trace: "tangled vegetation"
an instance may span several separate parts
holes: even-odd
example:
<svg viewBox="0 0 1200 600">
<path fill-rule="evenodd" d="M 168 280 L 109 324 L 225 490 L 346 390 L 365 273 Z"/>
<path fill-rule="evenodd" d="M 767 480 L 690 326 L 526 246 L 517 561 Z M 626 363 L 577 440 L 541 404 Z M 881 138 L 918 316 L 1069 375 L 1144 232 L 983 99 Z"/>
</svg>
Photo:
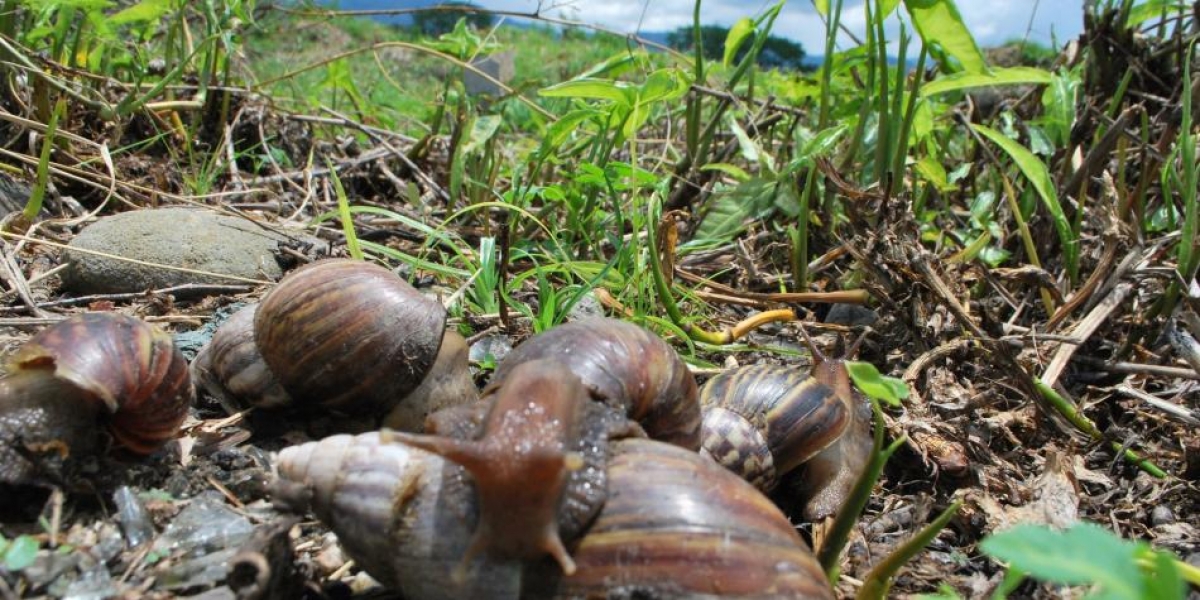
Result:
<svg viewBox="0 0 1200 600">
<path fill-rule="evenodd" d="M 805 50 L 824 57 L 815 72 L 761 67 L 782 3 L 723 30 L 719 54 L 697 1 L 686 52 L 543 14 L 519 15 L 459 5 L 446 8 L 488 17 L 462 20 L 440 37 L 361 20 L 361 14 L 251 0 L 6 0 L 0 13 L 0 149 L 3 176 L 29 183 L 29 200 L 13 207 L 2 234 L 18 270 L 54 253 L 92 215 L 175 203 L 211 207 L 324 239 L 327 249 L 306 251 L 367 257 L 444 291 L 457 327 L 468 337 L 497 329 L 521 336 L 563 323 L 580 304 L 598 302 L 607 313 L 646 325 L 671 340 L 701 374 L 731 362 L 794 361 L 798 321 L 837 338 L 866 335 L 858 357 L 906 384 L 909 398 L 883 409 L 888 438 L 898 442 L 841 562 L 843 596 L 906 593 L 1055 597 L 1054 585 L 1084 586 L 1096 598 L 1179 598 L 1200 583 L 1199 4 L 1172 0 L 1088 0 L 1084 33 L 1061 49 L 980 50 L 951 0 L 867 0 L 867 27 L 850 46 L 839 43 L 843 0 L 814 2 L 827 24 L 825 48 L 801 50 L 772 64 L 799 64 Z M 46 540 L 0 528 L 0 572 L 17 573 Z M 477 66 L 479 58 L 504 55 L 513 60 L 513 76 L 498 78 Z M 829 316 L 849 305 L 867 305 L 865 322 Z M 5 305 L 12 316 L 36 307 L 13 292 Z M 468 93 L 464 72 L 484 80 L 491 93 Z M 1164 525 L 1151 519 L 1155 506 L 1168 507 L 1174 519 Z M 899 34 L 891 39 L 887 19 L 899 18 Z"/>
</svg>

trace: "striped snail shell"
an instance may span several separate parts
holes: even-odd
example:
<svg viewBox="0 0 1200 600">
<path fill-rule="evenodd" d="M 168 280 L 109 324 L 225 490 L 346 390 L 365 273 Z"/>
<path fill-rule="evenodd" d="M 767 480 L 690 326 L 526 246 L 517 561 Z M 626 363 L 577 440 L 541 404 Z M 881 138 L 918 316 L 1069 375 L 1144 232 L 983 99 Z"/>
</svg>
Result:
<svg viewBox="0 0 1200 600">
<path fill-rule="evenodd" d="M 531 360 L 549 358 L 557 360 L 578 377 L 593 397 L 621 410 L 631 419 L 639 423 L 652 438 L 693 450 L 699 449 L 700 411 L 696 398 L 697 390 L 694 378 L 673 348 L 655 334 L 636 325 L 612 318 L 590 318 L 560 325 L 530 338 L 507 355 L 497 367 L 491 384 L 502 386 L 510 371 L 518 365 Z"/>
<path fill-rule="evenodd" d="M 384 267 L 356 260 L 332 259 L 312 263 L 289 274 L 257 305 L 240 310 L 223 324 L 192 366 L 198 380 L 217 395 L 225 393 L 247 404 L 268 408 L 284 406 L 362 413 L 385 418 L 389 426 L 418 431 L 426 415 L 441 407 L 474 401 L 478 396 L 468 368 L 466 343 L 457 333 L 445 330 L 445 310 Z"/>
<path fill-rule="evenodd" d="M 869 403 L 853 391 L 843 362 L 820 357 L 809 375 L 792 367 L 773 365 L 753 365 L 728 371 L 713 377 L 701 388 L 700 397 L 703 412 L 702 451 L 764 492 L 774 490 L 783 475 L 805 465 L 803 486 L 806 490 L 805 519 L 816 520 L 835 515 L 869 460 L 872 446 Z"/>
<path fill-rule="evenodd" d="M 194 396 L 186 362 L 168 334 L 136 318 L 112 313 L 90 313 L 78 315 L 47 328 L 29 340 L 9 361 L 7 378 L 0 380 L 0 482 L 25 483 L 36 477 L 37 467 L 29 458 L 35 455 L 70 457 L 93 451 L 99 446 L 98 432 L 106 429 L 119 446 L 138 454 L 150 454 L 176 436 Z"/>
<path fill-rule="evenodd" d="M 522 563 L 486 563 L 464 580 L 453 577 L 473 531 L 470 489 L 458 485 L 441 457 L 402 444 L 382 443 L 378 433 L 356 436 L 336 436 L 281 451 L 277 503 L 293 508 L 308 506 L 337 534 L 349 556 L 384 585 L 414 600 L 452 598 L 555 598 L 630 597 L 677 598 L 833 598 L 832 592 L 813 556 L 783 514 L 753 487 L 700 455 L 668 444 L 642 439 L 624 439 L 613 442 L 607 470 L 608 499 L 584 532 L 565 541 L 577 568 L 568 576 L 551 559 Z"/>
</svg>

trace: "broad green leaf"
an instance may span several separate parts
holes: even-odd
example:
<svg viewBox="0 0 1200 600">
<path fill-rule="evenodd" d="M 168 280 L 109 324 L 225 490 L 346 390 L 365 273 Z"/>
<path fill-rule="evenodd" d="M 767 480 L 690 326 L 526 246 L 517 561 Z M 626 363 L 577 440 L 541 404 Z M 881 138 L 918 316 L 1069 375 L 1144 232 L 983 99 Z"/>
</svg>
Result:
<svg viewBox="0 0 1200 600">
<path fill-rule="evenodd" d="M 883 376 L 873 364 L 859 361 L 846 361 L 845 365 L 849 374 L 855 385 L 860 391 L 869 397 L 886 402 L 893 406 L 900 406 L 902 400 L 909 396 L 909 390 L 906 384 L 900 379 Z"/>
<path fill-rule="evenodd" d="M 918 174 L 926 181 L 933 185 L 938 191 L 943 192 L 954 189 L 954 186 L 949 183 L 947 173 L 941 163 L 931 156 L 925 156 L 915 163 L 914 168 Z"/>
<path fill-rule="evenodd" d="M 143 0 L 108 17 L 108 24 L 116 26 L 139 22 L 157 21 L 172 11 L 175 0 Z"/>
<path fill-rule="evenodd" d="M 640 87 L 637 101 L 642 104 L 646 104 L 654 102 L 674 100 L 686 94 L 691 84 L 681 70 L 673 68 L 655 70 Z"/>
<path fill-rule="evenodd" d="M 880 7 L 878 11 L 878 15 L 880 19 L 885 19 L 895 11 L 901 0 L 882 0 L 880 3 Z"/>
<path fill-rule="evenodd" d="M 942 76 L 922 86 L 920 90 L 921 95 L 927 97 L 947 92 L 981 87 L 994 86 L 1038 84 L 1049 84 L 1054 74 L 1046 70 L 1034 67 L 995 68 L 989 72 L 961 72 Z"/>
<path fill-rule="evenodd" d="M 697 230 L 695 238 L 713 240 L 724 239 L 741 230 L 743 223 L 747 218 L 759 216 L 771 210 L 776 199 L 778 184 L 774 181 L 761 178 L 753 178 L 723 193 L 714 195 L 709 202 L 707 211 Z"/>
<path fill-rule="evenodd" d="M 739 182 L 745 182 L 751 179 L 751 175 L 740 167 L 729 163 L 711 163 L 700 167 L 701 171 L 709 170 L 722 172 L 731 177 Z"/>
<path fill-rule="evenodd" d="M 584 122 L 600 116 L 602 112 L 592 109 L 581 109 L 570 111 L 548 126 L 543 136 L 543 147 L 547 150 L 552 150 L 562 145 L 571 135 L 575 133 Z"/>
<path fill-rule="evenodd" d="M 614 77 L 621 74 L 634 65 L 642 57 L 640 53 L 624 51 L 594 65 L 579 75 L 574 79 L 594 79 L 601 75 L 606 74 Z"/>
<path fill-rule="evenodd" d="M 494 136 L 502 122 L 501 116 L 497 115 L 485 115 L 479 117 L 474 120 L 465 145 L 463 149 L 463 154 L 469 154 L 485 144 Z"/>
<path fill-rule="evenodd" d="M 1187 590 L 1174 558 L 1171 554 L 1162 551 L 1152 552 L 1151 575 L 1144 577 L 1145 598 L 1161 598 L 1165 599 L 1186 598 Z"/>
<path fill-rule="evenodd" d="M 750 206 L 732 194 L 722 194 L 711 199 L 708 204 L 708 210 L 696 231 L 695 239 L 720 240 L 726 239 L 741 230 L 743 223 L 750 215 Z"/>
<path fill-rule="evenodd" d="M 1054 226 L 1058 234 L 1064 257 L 1068 270 L 1074 273 L 1078 260 L 1078 248 L 1075 236 L 1058 200 L 1054 185 L 1046 165 L 1026 148 L 1011 138 L 993 129 L 983 125 L 971 124 L 973 129 L 999 146 L 1014 161 L 1018 168 L 1034 188 L 1052 218 Z"/>
<path fill-rule="evenodd" d="M 830 0 L 813 0 L 814 7 L 821 16 L 826 16 L 829 14 L 830 6 Z"/>
<path fill-rule="evenodd" d="M 754 21 L 748 18 L 742 18 L 731 27 L 727 35 L 725 42 L 723 61 L 724 66 L 730 66 L 738 51 L 747 38 L 753 35 L 754 31 Z"/>
<path fill-rule="evenodd" d="M 1129 12 L 1126 25 L 1131 28 L 1135 28 L 1147 20 L 1173 17 L 1184 13 L 1188 7 L 1188 3 L 1177 0 L 1148 0 L 1133 7 Z"/>
<path fill-rule="evenodd" d="M 38 549 L 38 543 L 36 539 L 27 535 L 22 535 L 10 541 L 3 555 L 3 560 L 0 562 L 6 570 L 13 571 L 20 571 L 32 565 L 35 559 Z"/>
<path fill-rule="evenodd" d="M 982 73 L 988 69 L 983 55 L 965 24 L 953 0 L 905 0 L 904 3 L 923 42 L 927 44 L 935 44 L 960 62 L 966 72 Z"/>
<path fill-rule="evenodd" d="M 1151 597 L 1143 594 L 1141 574 L 1135 562 L 1140 546 L 1124 540 L 1095 524 L 1081 522 L 1060 533 L 1044 526 L 1024 524 L 990 536 L 981 542 L 980 548 L 988 554 L 1042 580 L 1069 585 L 1099 585 L 1101 593 L 1090 597 L 1130 600 L 1141 600 Z"/>
<path fill-rule="evenodd" d="M 583 78 L 577 78 L 539 90 L 539 95 L 547 97 L 582 98 L 608 100 L 627 106 L 631 104 L 631 96 L 626 84 L 605 79 Z"/>
</svg>

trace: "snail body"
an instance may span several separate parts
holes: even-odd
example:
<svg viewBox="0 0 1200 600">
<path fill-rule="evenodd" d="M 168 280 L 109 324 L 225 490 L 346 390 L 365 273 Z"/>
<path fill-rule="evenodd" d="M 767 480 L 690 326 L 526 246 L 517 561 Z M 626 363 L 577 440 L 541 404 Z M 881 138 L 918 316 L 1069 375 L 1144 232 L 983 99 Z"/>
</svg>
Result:
<svg viewBox="0 0 1200 600">
<path fill-rule="evenodd" d="M 198 378 L 209 390 L 231 395 L 244 403 L 267 408 L 290 406 L 311 410 L 318 408 L 349 413 L 364 413 L 379 418 L 387 415 L 390 426 L 416 430 L 428 412 L 440 407 L 472 401 L 478 397 L 466 363 L 466 343 L 456 333 L 445 330 L 445 312 L 439 303 L 426 297 L 383 267 L 355 260 L 333 259 L 312 263 L 289 274 L 257 304 L 236 313 L 223 324 L 192 366 Z"/>
<path fill-rule="evenodd" d="M 546 358 L 558 360 L 580 379 L 592 397 L 624 411 L 629 418 L 639 423 L 652 438 L 693 450 L 700 448 L 700 409 L 696 399 L 697 390 L 694 378 L 673 348 L 653 333 L 630 323 L 610 318 L 591 318 L 560 325 L 531 338 L 511 351 L 498 366 L 491 382 L 501 386 L 511 370 L 524 362 Z"/>
<path fill-rule="evenodd" d="M 149 454 L 176 436 L 194 396 L 187 363 L 168 334 L 135 318 L 111 313 L 90 313 L 79 315 L 45 329 L 27 342 L 9 361 L 8 376 L 0 381 L 0 482 L 23 483 L 34 478 L 38 466 L 29 460 L 32 455 L 57 455 L 63 458 L 95 450 L 99 441 L 98 431 L 105 428 L 117 444 L 137 454 Z"/>
<path fill-rule="evenodd" d="M 833 598 L 832 593 L 817 563 L 784 515 L 752 486 L 700 455 L 662 442 L 633 438 L 614 441 L 607 470 L 608 500 L 577 541 L 566 540 L 577 568 L 568 576 L 554 561 L 486 565 L 464 582 L 453 583 L 452 573 L 467 547 L 472 530 L 469 488 L 456 486 L 442 458 L 400 443 L 383 443 L 377 433 L 335 437 L 282 450 L 278 463 L 282 492 L 276 501 L 292 508 L 308 506 L 338 535 L 348 553 L 378 581 L 410 598 L 584 598 L 617 594 L 662 598 Z"/>
<path fill-rule="evenodd" d="M 569 474 L 584 467 L 583 457 L 573 450 L 580 437 L 587 395 L 582 382 L 556 361 L 544 359 L 522 363 L 512 370 L 505 386 L 501 387 L 491 400 L 480 439 L 464 440 L 441 436 L 394 433 L 391 437 L 410 446 L 435 453 L 466 468 L 471 473 L 480 501 L 481 513 L 473 540 L 463 557 L 464 565 L 480 550 L 508 557 L 527 559 L 550 553 L 568 575 L 574 573 L 575 565 L 559 537 L 557 515 Z"/>
<path fill-rule="evenodd" d="M 703 413 L 702 452 L 765 492 L 774 490 L 783 476 L 801 466 L 805 466 L 803 487 L 807 490 L 803 516 L 812 521 L 834 515 L 870 459 L 871 445 L 869 404 L 854 392 L 843 362 L 820 357 L 808 375 L 796 368 L 774 365 L 754 365 L 728 371 L 712 378 L 701 388 L 700 397 Z"/>
</svg>

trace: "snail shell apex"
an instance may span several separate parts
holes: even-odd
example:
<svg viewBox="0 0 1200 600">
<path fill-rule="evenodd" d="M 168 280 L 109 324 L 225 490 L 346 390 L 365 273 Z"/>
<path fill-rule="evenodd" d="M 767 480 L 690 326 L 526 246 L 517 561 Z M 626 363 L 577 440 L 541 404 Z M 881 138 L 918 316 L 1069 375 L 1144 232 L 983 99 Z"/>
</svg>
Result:
<svg viewBox="0 0 1200 600">
<path fill-rule="evenodd" d="M 631 419 L 640 423 L 650 437 L 692 450 L 698 450 L 700 445 L 700 407 L 696 400 L 697 389 L 694 378 L 673 348 L 655 334 L 639 326 L 620 320 L 600 317 L 570 322 L 547 330 L 518 345 L 497 367 L 493 382 L 501 382 L 516 365 L 532 360 L 546 358 L 556 359 L 569 368 L 585 385 L 592 397 L 619 409 Z"/>
<path fill-rule="evenodd" d="M 849 409 L 835 394 L 834 390 L 798 369 L 773 365 L 753 365 L 724 372 L 710 379 L 701 390 L 700 402 L 704 411 L 702 441 L 703 449 L 719 463 L 742 476 L 761 490 L 769 491 L 777 485 L 780 476 L 808 461 L 836 441 L 849 424 Z"/>
</svg>

